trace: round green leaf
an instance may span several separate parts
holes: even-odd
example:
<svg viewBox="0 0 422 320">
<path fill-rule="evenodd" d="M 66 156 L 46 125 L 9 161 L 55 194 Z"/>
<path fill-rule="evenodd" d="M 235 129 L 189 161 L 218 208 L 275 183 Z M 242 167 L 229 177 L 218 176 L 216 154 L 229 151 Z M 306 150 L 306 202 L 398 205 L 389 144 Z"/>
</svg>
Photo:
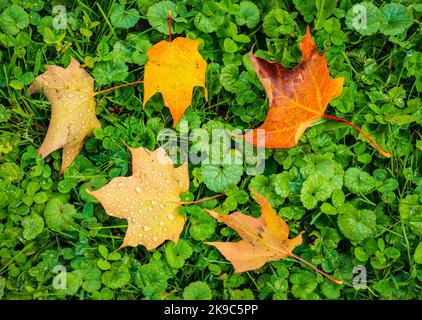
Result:
<svg viewBox="0 0 422 320">
<path fill-rule="evenodd" d="M 396 3 L 390 3 L 381 8 L 381 15 L 380 32 L 386 35 L 396 35 L 406 31 L 414 22 L 412 14 L 402 4 Z"/>
<path fill-rule="evenodd" d="M 276 175 L 274 179 L 273 180 L 272 184 L 274 187 L 274 191 L 280 196 L 284 198 L 288 197 L 289 196 L 291 191 L 289 175 L 287 172 L 283 172 L 283 173 Z"/>
<path fill-rule="evenodd" d="M 193 251 L 189 243 L 184 240 L 180 239 L 176 245 L 172 242 L 168 243 L 165 248 L 165 256 L 168 263 L 172 268 L 177 268 L 175 269 L 181 268 L 184 264 L 186 259 L 187 259 L 192 255 Z"/>
<path fill-rule="evenodd" d="M 111 267 L 110 271 L 106 271 L 102 276 L 102 283 L 108 287 L 112 289 L 122 288 L 123 287 L 129 283 L 131 277 L 128 268 L 121 262 L 116 262 L 111 265 Z"/>
<path fill-rule="evenodd" d="M 376 216 L 374 212 L 370 210 L 362 209 L 364 210 L 354 211 L 351 210 L 344 213 L 339 214 L 337 222 L 340 229 L 343 234 L 350 240 L 359 242 L 364 240 L 370 237 L 373 233 L 373 231 L 376 226 Z"/>
<path fill-rule="evenodd" d="M 418 264 L 422 264 L 422 242 L 419 242 L 419 243 L 415 251 L 414 256 L 415 262 Z"/>
<path fill-rule="evenodd" d="M 202 167 L 202 174 L 203 180 L 206 186 L 211 190 L 217 192 L 223 192 L 227 186 L 233 184 L 237 184 L 240 180 L 243 174 L 243 166 L 239 164 L 223 164 L 219 165 L 207 164 L 203 164 Z"/>
<path fill-rule="evenodd" d="M 329 182 L 325 177 L 318 175 L 313 175 L 307 178 L 303 184 L 301 191 L 300 199 L 306 209 L 314 209 L 317 205 L 318 201 L 324 201 L 329 198 L 332 192 L 332 188 Z"/>
<path fill-rule="evenodd" d="M 48 201 L 44 211 L 44 215 L 45 221 L 47 226 L 54 231 L 60 232 L 64 230 L 70 230 L 72 225 L 74 216 L 76 216 L 77 212 L 73 205 L 66 203 L 62 198 L 56 197 Z"/>
<path fill-rule="evenodd" d="M 164 34 L 168 35 L 168 11 L 171 10 L 173 18 L 177 17 L 176 16 L 176 4 L 170 1 L 162 1 L 153 5 L 148 9 L 147 16 L 149 24 L 154 28 L 160 32 Z M 172 25 L 172 30 L 174 33 L 174 25 Z"/>
<path fill-rule="evenodd" d="M 351 192 L 355 194 L 361 194 L 359 193 L 365 194 L 369 192 L 373 189 L 375 185 L 375 181 L 373 177 L 369 174 L 365 172 L 358 168 L 349 168 L 345 173 L 344 179 L 344 183 L 347 189 Z"/>
<path fill-rule="evenodd" d="M 260 12 L 258 8 L 253 2 L 249 1 L 243 1 L 240 3 L 240 7 L 238 12 L 235 17 L 236 23 L 238 25 L 245 25 L 245 23 L 248 28 L 252 28 L 254 27 L 259 23 L 260 19 Z"/>
<path fill-rule="evenodd" d="M 362 3 L 355 4 L 352 8 L 348 10 L 345 21 L 346 25 L 349 29 L 353 29 L 362 35 L 370 35 L 375 34 L 378 30 L 380 26 L 380 22 L 381 18 L 380 10 L 373 3 L 367 2 L 360 2 Z"/>
<path fill-rule="evenodd" d="M 123 81 L 128 75 L 128 67 L 124 62 L 120 61 L 102 61 L 95 64 L 94 69 L 92 73 L 97 83 L 101 85 L 112 84 L 110 83 Z"/>
<path fill-rule="evenodd" d="M 190 283 L 184 290 L 183 293 L 183 299 L 188 300 L 208 300 L 212 299 L 212 295 L 211 290 L 208 285 L 204 282 L 200 281 Z"/>
<path fill-rule="evenodd" d="M 221 69 L 220 80 L 220 81 L 223 86 L 227 91 L 235 93 L 236 89 L 235 85 L 238 79 L 239 75 L 238 67 L 234 64 L 230 64 L 225 66 Z"/>
<path fill-rule="evenodd" d="M 140 18 L 139 13 L 135 8 L 132 8 L 128 10 L 125 10 L 125 9 L 122 5 L 118 4 L 114 4 L 111 9 L 110 14 L 110 20 L 112 24 L 113 25 L 118 28 L 128 29 L 134 26 Z"/>
<path fill-rule="evenodd" d="M 135 280 L 136 284 L 142 289 L 142 293 L 147 297 L 153 297 L 160 294 L 166 290 L 167 286 L 167 276 L 164 270 L 158 265 L 153 263 L 149 263 L 140 267 L 136 275 Z"/>
<path fill-rule="evenodd" d="M 5 10 L 4 10 L 0 17 L 0 27 L 5 34 L 11 35 L 15 35 L 22 29 L 29 25 L 29 16 L 27 12 L 22 8 L 16 5 L 12 5 Z"/>
<path fill-rule="evenodd" d="M 198 13 L 195 17 L 194 20 L 194 24 L 196 28 L 202 32 L 206 33 L 210 33 L 216 31 L 223 21 L 222 16 L 221 18 L 217 16 L 208 16 L 202 13 Z"/>
<path fill-rule="evenodd" d="M 416 194 L 409 194 L 399 202 L 399 209 L 400 217 L 402 221 L 409 225 L 412 232 L 416 235 L 422 237 L 422 206 L 420 203 L 420 197 Z"/>
<path fill-rule="evenodd" d="M 43 231 L 44 225 L 44 221 L 40 215 L 34 213 L 28 216 L 27 216 L 23 219 L 22 224 L 24 228 L 23 233 L 24 238 L 28 240 L 30 240 L 34 239 Z"/>
</svg>

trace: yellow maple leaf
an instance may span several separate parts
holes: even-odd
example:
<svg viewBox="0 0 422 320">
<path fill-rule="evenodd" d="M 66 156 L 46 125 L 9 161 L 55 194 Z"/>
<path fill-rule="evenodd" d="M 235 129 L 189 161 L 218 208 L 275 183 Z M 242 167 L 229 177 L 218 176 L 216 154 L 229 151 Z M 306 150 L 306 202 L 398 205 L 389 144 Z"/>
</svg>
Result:
<svg viewBox="0 0 422 320">
<path fill-rule="evenodd" d="M 29 89 L 31 94 L 41 91 L 44 92 L 51 105 L 51 117 L 47 133 L 41 146 L 37 151 L 44 158 L 52 152 L 63 147 L 63 152 L 61 169 L 61 173 L 69 166 L 79 153 L 87 136 L 91 134 L 94 129 L 101 126 L 99 121 L 96 117 L 95 110 L 94 87 L 94 79 L 82 68 L 77 60 L 71 57 L 71 62 L 67 68 L 52 65 L 46 66 L 46 72 L 35 78 Z"/>
<path fill-rule="evenodd" d="M 108 184 L 96 191 L 87 191 L 100 201 L 108 215 L 128 220 L 128 228 L 123 243 L 120 247 L 143 245 L 149 250 L 154 249 L 166 240 L 177 242 L 184 226 L 185 218 L 179 214 L 179 208 L 182 203 L 179 195 L 189 189 L 189 179 L 187 163 L 175 168 L 172 161 L 166 154 L 163 148 L 152 151 L 142 148 L 130 149 L 133 160 L 131 177 L 116 177 Z"/>
<path fill-rule="evenodd" d="M 180 37 L 170 42 L 164 40 L 154 45 L 146 52 L 149 59 L 145 66 L 144 73 L 144 96 L 143 105 L 157 92 L 161 92 L 165 105 L 169 108 L 173 118 L 173 126 L 175 126 L 180 119 L 187 108 L 191 104 L 193 87 L 198 86 L 205 88 L 205 96 L 207 99 L 207 92 L 205 86 L 205 75 L 207 64 L 198 51 L 198 47 L 201 41 Z"/>
</svg>

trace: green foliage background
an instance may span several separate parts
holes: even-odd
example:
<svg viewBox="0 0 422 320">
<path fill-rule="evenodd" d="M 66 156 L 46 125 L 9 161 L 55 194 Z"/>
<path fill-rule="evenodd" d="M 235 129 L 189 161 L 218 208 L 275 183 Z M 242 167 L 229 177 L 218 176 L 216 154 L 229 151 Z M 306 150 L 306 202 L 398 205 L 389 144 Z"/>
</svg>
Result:
<svg viewBox="0 0 422 320">
<path fill-rule="evenodd" d="M 422 6 L 415 1 L 360 1 L 342 0 L 245 1 L 235 0 L 207 1 L 192 0 L 159 2 L 149 0 L 87 1 L 0 0 L 0 297 L 4 299 L 367 299 L 421 299 L 422 236 L 421 117 L 422 64 L 420 19 Z M 256 175 L 246 174 L 247 165 L 190 165 L 191 188 L 183 197 L 187 201 L 225 192 L 226 197 L 180 209 L 188 220 L 178 244 L 167 242 L 151 253 L 141 247 L 118 250 L 126 229 L 126 222 L 106 215 L 101 205 L 83 190 L 100 188 L 114 177 L 130 174 L 130 156 L 120 137 L 134 147 L 143 146 L 152 150 L 161 145 L 156 136 L 160 130 L 171 125 L 171 117 L 158 94 L 142 109 L 142 85 L 119 89 L 97 97 L 97 113 L 102 125 L 86 142 L 83 151 L 63 176 L 58 176 L 62 151 L 57 151 L 45 159 L 36 154 L 48 127 L 50 105 L 43 95 L 29 97 L 28 87 L 35 77 L 43 72 L 46 64 L 67 65 L 73 55 L 95 78 L 97 91 L 122 83 L 142 79 L 147 48 L 167 37 L 167 11 L 173 11 L 173 35 L 203 39 L 200 50 L 207 63 L 207 85 L 209 100 L 205 101 L 202 89 L 195 89 L 192 104 L 184 116 L 191 129 L 236 128 L 256 128 L 265 118 L 268 106 L 262 86 L 252 69 L 247 54 L 254 43 L 257 55 L 293 68 L 300 60 L 299 42 L 308 23 L 320 51 L 325 50 L 331 75 L 346 78 L 342 95 L 330 103 L 327 113 L 348 119 L 365 130 L 384 148 L 392 153 L 392 159 L 384 158 L 356 132 L 344 124 L 321 120 L 308 128 L 295 148 L 265 151 L 265 173 Z M 206 207 L 227 213 L 237 210 L 257 216 L 260 210 L 248 194 L 251 188 L 269 198 L 279 215 L 289 223 L 292 237 L 305 230 L 304 241 L 294 252 L 331 275 L 344 280 L 345 284 L 335 285 L 293 259 L 268 263 L 257 271 L 235 274 L 229 262 L 204 241 L 237 241 L 239 235 L 209 217 L 202 209 Z M 352 287 L 353 267 L 362 264 L 367 268 L 368 288 L 357 290 Z M 67 289 L 55 289 L 53 285 L 57 264 L 67 269 Z M 368 27 L 354 26 L 358 9 L 365 7 Z M 66 8 L 66 21 L 60 19 L 61 13 L 53 9 L 60 3 Z M 203 145 L 190 141 L 190 146 L 200 151 Z M 186 130 L 177 126 L 177 135 Z M 64 29 L 53 28 L 64 24 Z"/>
</svg>

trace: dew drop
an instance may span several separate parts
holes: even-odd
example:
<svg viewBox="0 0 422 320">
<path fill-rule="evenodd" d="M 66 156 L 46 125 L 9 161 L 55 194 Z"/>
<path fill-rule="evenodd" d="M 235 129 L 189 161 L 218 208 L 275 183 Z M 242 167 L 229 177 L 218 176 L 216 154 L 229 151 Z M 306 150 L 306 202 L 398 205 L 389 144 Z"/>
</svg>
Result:
<svg viewBox="0 0 422 320">
<path fill-rule="evenodd" d="M 162 222 L 161 220 L 159 223 L 160 226 L 163 226 L 164 224 L 163 220 Z"/>
<path fill-rule="evenodd" d="M 152 211 L 153 208 L 150 206 L 148 207 L 148 211 Z"/>
<path fill-rule="evenodd" d="M 140 193 L 141 191 L 141 187 L 137 186 L 139 187 L 135 187 L 137 188 L 135 189 L 137 193 Z"/>
<path fill-rule="evenodd" d="M 152 205 L 156 205 L 158 203 L 154 200 L 152 200 L 151 203 Z"/>
<path fill-rule="evenodd" d="M 170 221 L 174 220 L 174 215 L 172 214 L 171 213 L 168 217 L 168 218 Z"/>
<path fill-rule="evenodd" d="M 148 226 L 146 225 L 143 227 L 144 231 L 148 231 L 152 229 Z"/>
<path fill-rule="evenodd" d="M 156 236 L 155 236 L 151 239 L 155 242 L 159 241 L 158 240 L 158 237 Z"/>
</svg>

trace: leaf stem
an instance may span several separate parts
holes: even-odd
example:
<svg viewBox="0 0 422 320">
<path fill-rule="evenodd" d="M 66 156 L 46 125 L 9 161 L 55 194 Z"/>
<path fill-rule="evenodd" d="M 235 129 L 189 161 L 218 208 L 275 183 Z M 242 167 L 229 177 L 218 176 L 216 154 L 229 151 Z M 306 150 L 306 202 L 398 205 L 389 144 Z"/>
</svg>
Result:
<svg viewBox="0 0 422 320">
<path fill-rule="evenodd" d="M 168 30 L 169 38 L 169 42 L 172 42 L 172 12 L 170 9 L 168 12 Z"/>
<path fill-rule="evenodd" d="M 364 136 L 379 152 L 383 155 L 388 158 L 391 158 L 391 154 L 390 153 L 385 151 L 373 140 L 365 133 L 358 127 L 352 123 L 347 120 L 329 115 L 325 114 L 323 114 L 322 117 L 325 118 L 345 123 L 352 127 Z"/>
<path fill-rule="evenodd" d="M 139 81 L 132 82 L 124 84 L 123 84 L 116 86 L 103 90 L 99 91 L 94 93 L 94 96 L 108 92 L 122 87 L 133 85 L 143 83 L 143 80 L 139 80 Z"/>
<path fill-rule="evenodd" d="M 200 199 L 195 201 L 185 202 L 181 202 L 182 205 L 187 204 L 195 204 L 208 201 L 222 196 L 225 194 L 219 194 L 206 198 Z"/>
<path fill-rule="evenodd" d="M 312 268 L 319 273 L 328 279 L 337 284 L 343 284 L 343 281 L 336 279 L 330 276 L 321 270 L 320 270 L 309 262 L 292 253 L 289 253 L 289 257 L 290 256 L 307 265 Z"/>
</svg>

